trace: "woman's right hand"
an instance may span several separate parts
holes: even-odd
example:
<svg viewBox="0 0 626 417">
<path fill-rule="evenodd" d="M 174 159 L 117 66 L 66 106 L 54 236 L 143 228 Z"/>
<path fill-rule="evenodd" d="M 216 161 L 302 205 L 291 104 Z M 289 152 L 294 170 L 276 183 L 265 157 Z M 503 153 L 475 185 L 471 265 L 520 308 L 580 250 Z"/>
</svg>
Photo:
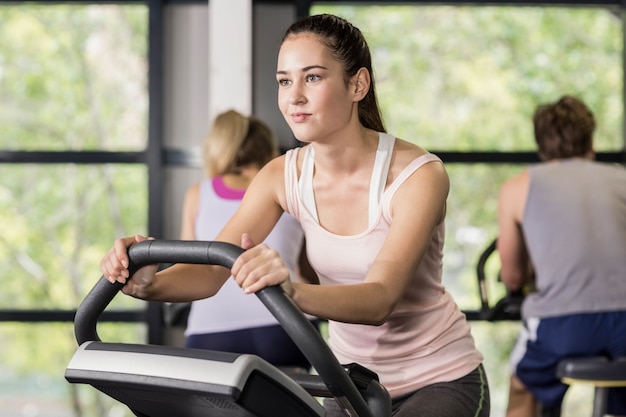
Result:
<svg viewBox="0 0 626 417">
<path fill-rule="evenodd" d="M 144 266 L 135 272 L 130 280 L 128 249 L 132 244 L 153 239 L 138 235 L 131 237 L 117 238 L 113 246 L 102 259 L 100 263 L 101 269 L 104 277 L 112 283 L 118 282 L 125 284 L 122 290 L 125 294 L 141 298 L 147 287 L 151 285 L 158 268 L 158 264 Z"/>
</svg>

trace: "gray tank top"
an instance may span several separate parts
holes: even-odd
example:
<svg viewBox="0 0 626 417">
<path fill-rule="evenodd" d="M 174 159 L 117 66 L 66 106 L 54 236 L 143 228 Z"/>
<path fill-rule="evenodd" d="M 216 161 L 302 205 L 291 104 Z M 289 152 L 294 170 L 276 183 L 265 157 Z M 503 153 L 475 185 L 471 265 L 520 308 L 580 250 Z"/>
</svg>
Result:
<svg viewBox="0 0 626 417">
<path fill-rule="evenodd" d="M 626 310 L 626 170 L 621 167 L 582 159 L 572 159 L 563 161 L 539 164 L 529 169 L 530 179 L 528 195 L 522 223 L 522 227 L 537 279 L 537 292 L 529 295 L 524 302 L 522 311 L 523 317 L 547 317 L 590 312 Z"/>
</svg>

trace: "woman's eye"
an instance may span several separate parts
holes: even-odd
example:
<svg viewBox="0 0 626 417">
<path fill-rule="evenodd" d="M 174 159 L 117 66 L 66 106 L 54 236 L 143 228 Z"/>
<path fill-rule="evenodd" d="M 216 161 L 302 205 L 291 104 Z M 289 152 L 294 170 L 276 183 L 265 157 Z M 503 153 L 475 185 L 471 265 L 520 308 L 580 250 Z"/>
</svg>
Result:
<svg viewBox="0 0 626 417">
<path fill-rule="evenodd" d="M 285 86 L 290 84 L 290 81 L 287 79 L 280 79 L 279 78 L 278 83 L 281 86 Z"/>
<path fill-rule="evenodd" d="M 306 76 L 306 81 L 309 82 L 314 82 L 319 80 L 320 78 L 320 76 L 315 74 L 310 74 Z"/>
</svg>

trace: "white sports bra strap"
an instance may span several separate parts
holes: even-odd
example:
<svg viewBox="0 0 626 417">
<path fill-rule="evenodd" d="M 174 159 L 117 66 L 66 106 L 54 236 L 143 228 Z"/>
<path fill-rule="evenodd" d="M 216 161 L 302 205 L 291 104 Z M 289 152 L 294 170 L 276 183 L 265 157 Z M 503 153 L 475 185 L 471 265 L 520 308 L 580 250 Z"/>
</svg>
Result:
<svg viewBox="0 0 626 417">
<path fill-rule="evenodd" d="M 368 223 L 370 227 L 377 219 L 379 211 L 379 205 L 386 187 L 387 179 L 395 142 L 395 137 L 382 133 L 378 135 L 380 136 L 370 183 Z"/>
<path fill-rule="evenodd" d="M 304 206 L 314 218 L 319 225 L 319 220 L 316 207 L 313 189 L 314 156 L 314 152 L 313 148 L 310 144 L 306 149 L 306 151 L 303 160 L 301 175 L 299 181 L 300 197 Z"/>
<path fill-rule="evenodd" d="M 380 202 L 385 189 L 395 141 L 394 137 L 385 133 L 379 133 L 379 140 L 370 182 L 368 220 L 370 227 L 376 220 L 378 215 Z M 314 158 L 314 153 L 313 146 L 307 146 L 303 161 L 299 184 L 300 197 L 303 204 L 313 217 L 319 223 L 313 188 Z"/>
</svg>

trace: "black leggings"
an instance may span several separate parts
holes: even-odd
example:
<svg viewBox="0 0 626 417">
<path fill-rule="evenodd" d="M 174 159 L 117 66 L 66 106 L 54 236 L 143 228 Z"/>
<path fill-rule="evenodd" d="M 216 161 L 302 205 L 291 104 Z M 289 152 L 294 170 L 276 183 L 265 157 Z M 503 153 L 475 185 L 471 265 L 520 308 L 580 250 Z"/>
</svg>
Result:
<svg viewBox="0 0 626 417">
<path fill-rule="evenodd" d="M 311 365 L 299 349 L 279 324 L 227 332 L 190 335 L 186 338 L 185 347 L 190 348 L 223 351 L 244 354 L 255 354 L 277 367 L 295 367 L 309 369 Z M 318 328 L 317 322 L 313 322 L 314 326 Z"/>
<path fill-rule="evenodd" d="M 394 417 L 489 417 L 490 411 L 490 401 L 487 377 L 482 365 L 467 375 L 454 381 L 431 384 L 412 393 L 392 400 L 392 413 Z M 334 399 L 324 399 L 324 406 L 328 412 L 327 417 L 345 417 Z"/>
</svg>

